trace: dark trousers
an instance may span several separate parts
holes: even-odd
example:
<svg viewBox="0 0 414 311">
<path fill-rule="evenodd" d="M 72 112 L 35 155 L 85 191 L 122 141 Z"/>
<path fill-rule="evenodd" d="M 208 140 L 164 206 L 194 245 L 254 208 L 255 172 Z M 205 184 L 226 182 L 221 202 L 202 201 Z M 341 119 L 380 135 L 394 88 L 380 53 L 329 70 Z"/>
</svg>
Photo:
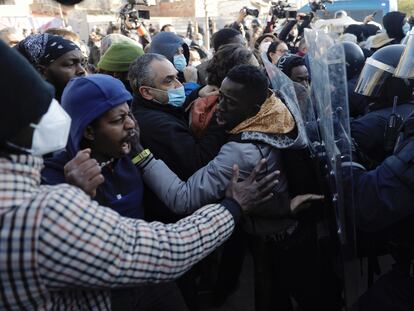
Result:
<svg viewBox="0 0 414 311">
<path fill-rule="evenodd" d="M 113 311 L 188 311 L 188 309 L 177 286 L 173 281 L 168 283 L 164 283 L 147 285 L 131 288 L 119 289 L 111 291 L 112 298 L 111 301 Z"/>
<path fill-rule="evenodd" d="M 414 279 L 405 272 L 401 272 L 397 270 L 394 270 L 384 275 L 363 295 L 361 297 L 359 301 L 359 311 L 369 311 L 373 310 L 378 311 L 410 311 L 414 310 Z"/>
<path fill-rule="evenodd" d="M 239 227 L 228 241 L 224 245 L 223 254 L 220 265 L 217 288 L 219 306 L 222 304 L 229 294 L 236 286 L 242 266 L 245 250 L 249 248 L 253 258 L 255 311 L 268 311 L 272 310 L 287 311 L 293 310 L 291 300 L 292 296 L 298 303 L 300 310 L 336 311 L 341 309 L 342 302 L 341 297 L 342 286 L 340 280 L 334 272 L 332 261 L 332 256 L 326 253 L 321 253 L 316 244 L 316 234 L 311 225 L 305 228 L 301 227 L 298 233 L 294 236 L 295 242 L 291 243 L 278 244 L 263 237 L 249 235 Z"/>
<path fill-rule="evenodd" d="M 297 302 L 299 306 L 299 310 L 307 310 L 330 311 L 341 310 L 341 288 L 340 281 L 333 271 L 332 265 L 329 258 L 324 258 L 319 254 L 314 237 L 309 231 L 303 240 L 301 239 L 293 245 L 282 248 L 273 241 L 269 241 L 261 237 L 250 236 L 250 248 L 252 252 L 254 262 L 255 292 L 255 311 L 265 311 L 274 310 L 289 311 L 293 310 L 291 299 L 292 296 Z"/>
</svg>

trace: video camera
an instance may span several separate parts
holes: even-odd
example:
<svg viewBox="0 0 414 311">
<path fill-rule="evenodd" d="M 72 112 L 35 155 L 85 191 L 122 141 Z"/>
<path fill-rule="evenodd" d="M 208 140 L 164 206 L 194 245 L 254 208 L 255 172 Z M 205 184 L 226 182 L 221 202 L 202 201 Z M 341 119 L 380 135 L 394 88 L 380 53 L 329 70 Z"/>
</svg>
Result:
<svg viewBox="0 0 414 311">
<path fill-rule="evenodd" d="M 332 4 L 333 2 L 333 0 L 319 0 L 321 1 L 316 1 L 309 3 L 310 7 L 312 11 L 313 12 L 317 12 L 319 10 L 326 10 L 325 2 L 326 3 Z"/>
<path fill-rule="evenodd" d="M 287 9 L 291 7 L 291 5 L 285 1 L 281 1 L 275 2 L 272 1 L 271 14 L 279 19 L 286 18 L 288 14 L 289 11 Z"/>
<path fill-rule="evenodd" d="M 151 0 L 127 0 L 127 2 L 120 10 L 119 14 L 121 21 L 121 30 L 125 35 L 132 29 L 137 29 L 141 24 L 140 20 L 145 19 L 150 19 L 150 10 L 143 10 L 137 9 L 137 5 L 145 6 L 149 6 L 155 4 L 155 1 Z"/>
<path fill-rule="evenodd" d="M 134 38 L 138 41 L 145 46 L 147 44 L 151 41 L 151 37 L 146 29 L 144 21 L 150 19 L 150 11 L 141 9 L 137 6 L 148 6 L 156 4 L 155 0 L 127 0 L 127 2 L 121 9 L 119 13 L 119 17 L 121 21 L 121 33 L 126 36 Z M 138 34 L 138 38 L 136 37 Z"/>
<path fill-rule="evenodd" d="M 257 9 L 250 9 L 246 7 L 243 8 L 243 9 L 247 15 L 253 16 L 257 18 L 259 15 L 259 10 Z"/>
<path fill-rule="evenodd" d="M 286 18 L 291 19 L 295 19 L 297 14 L 297 10 L 293 10 L 289 9 L 292 8 L 291 4 L 285 1 L 279 1 L 275 2 L 271 2 L 272 4 L 271 10 L 271 14 L 279 19 Z M 309 3 L 312 12 L 316 12 L 319 10 L 326 10 L 325 2 L 326 3 L 333 3 L 333 0 L 317 0 Z"/>
<path fill-rule="evenodd" d="M 149 0 L 127 0 L 128 3 L 123 6 L 119 13 L 121 18 L 121 20 L 126 20 L 131 23 L 137 23 L 139 18 L 140 19 L 150 19 L 150 11 L 148 10 L 142 10 L 136 9 L 136 5 L 151 6 L 153 1 Z"/>
</svg>

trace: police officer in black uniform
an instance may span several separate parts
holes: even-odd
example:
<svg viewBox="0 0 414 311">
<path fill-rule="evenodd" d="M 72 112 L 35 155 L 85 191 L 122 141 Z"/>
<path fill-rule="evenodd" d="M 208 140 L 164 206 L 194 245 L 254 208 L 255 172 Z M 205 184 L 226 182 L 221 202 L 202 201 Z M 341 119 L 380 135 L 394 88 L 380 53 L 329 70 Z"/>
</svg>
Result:
<svg viewBox="0 0 414 311">
<path fill-rule="evenodd" d="M 358 80 L 359 75 L 365 63 L 365 56 L 360 46 L 352 42 L 343 42 L 340 44 L 344 47 L 346 66 L 346 71 L 348 87 L 349 113 L 350 117 L 355 118 L 363 115 L 368 112 L 368 105 L 369 103 L 368 98 L 362 95 L 355 92 L 355 88 Z"/>
<path fill-rule="evenodd" d="M 410 102 L 412 90 L 409 81 L 393 77 L 404 47 L 399 45 L 394 45 L 382 49 L 376 52 L 371 60 L 367 61 L 357 85 L 357 91 L 371 96 L 376 94 L 379 99 L 375 103 L 382 108 L 375 109 L 357 122 L 357 132 L 354 125 L 354 139 L 358 139 L 360 149 L 369 152 L 370 158 L 377 149 L 375 157 L 379 164 L 372 171 L 366 171 L 364 167 L 356 163 L 352 163 L 353 173 L 352 187 L 356 209 L 356 223 L 358 229 L 367 232 L 373 232 L 381 236 L 384 244 L 395 260 L 392 270 L 381 277 L 360 299 L 359 310 L 364 311 L 374 310 L 379 311 L 391 310 L 402 311 L 414 310 L 414 279 L 412 275 L 412 261 L 414 254 L 414 113 L 410 114 L 414 109 Z M 403 124 L 396 133 L 399 137 L 391 156 L 387 156 L 385 144 L 387 139 L 386 127 L 392 125 L 390 116 L 392 112 L 390 108 L 380 106 L 387 105 L 387 100 L 391 100 L 390 96 L 399 96 L 400 101 L 394 112 L 403 115 L 405 120 Z"/>
<path fill-rule="evenodd" d="M 355 141 L 357 149 L 362 158 L 365 166 L 370 169 L 375 167 L 383 161 L 386 157 L 392 153 L 392 148 L 388 147 L 394 145 L 395 141 L 392 131 L 396 132 L 397 124 L 393 128 L 386 131 L 387 126 L 390 121 L 400 123 L 400 119 L 405 120 L 414 110 L 414 104 L 412 100 L 412 95 L 413 89 L 408 80 L 392 77 L 398 64 L 404 49 L 405 45 L 392 45 L 380 49 L 367 59 L 356 86 L 355 92 L 364 96 L 371 102 L 369 105 L 369 112 L 365 115 L 351 122 L 351 135 Z M 392 107 L 395 101 L 396 106 Z"/>
</svg>

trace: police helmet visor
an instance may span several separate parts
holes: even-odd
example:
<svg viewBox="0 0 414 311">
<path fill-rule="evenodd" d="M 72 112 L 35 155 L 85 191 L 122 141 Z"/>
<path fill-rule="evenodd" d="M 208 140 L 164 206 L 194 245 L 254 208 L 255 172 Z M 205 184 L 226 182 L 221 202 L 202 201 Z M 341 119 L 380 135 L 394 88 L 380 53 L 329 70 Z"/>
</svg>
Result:
<svg viewBox="0 0 414 311">
<path fill-rule="evenodd" d="M 373 59 L 374 58 L 368 58 L 360 75 L 355 90 L 356 93 L 366 96 L 375 97 L 379 97 L 384 85 L 389 78 L 394 74 L 395 68 L 386 64 Z"/>
<path fill-rule="evenodd" d="M 410 33 L 407 44 L 402 55 L 399 63 L 396 69 L 394 76 L 398 78 L 407 79 L 413 79 L 414 77 L 414 28 Z"/>
</svg>

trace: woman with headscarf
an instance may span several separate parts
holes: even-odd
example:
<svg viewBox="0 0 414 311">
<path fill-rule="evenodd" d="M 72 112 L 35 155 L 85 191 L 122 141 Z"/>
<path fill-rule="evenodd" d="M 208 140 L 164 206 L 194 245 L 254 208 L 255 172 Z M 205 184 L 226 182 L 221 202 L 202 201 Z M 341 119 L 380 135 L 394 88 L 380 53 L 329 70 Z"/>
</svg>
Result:
<svg viewBox="0 0 414 311">
<path fill-rule="evenodd" d="M 70 79 L 76 76 L 84 76 L 86 72 L 82 64 L 83 60 L 83 56 L 81 50 L 75 43 L 60 36 L 52 35 L 46 33 L 29 36 L 20 42 L 16 47 L 19 52 L 30 62 L 45 79 L 55 87 L 55 98 L 60 101 L 61 96 L 66 85 Z"/>
</svg>

